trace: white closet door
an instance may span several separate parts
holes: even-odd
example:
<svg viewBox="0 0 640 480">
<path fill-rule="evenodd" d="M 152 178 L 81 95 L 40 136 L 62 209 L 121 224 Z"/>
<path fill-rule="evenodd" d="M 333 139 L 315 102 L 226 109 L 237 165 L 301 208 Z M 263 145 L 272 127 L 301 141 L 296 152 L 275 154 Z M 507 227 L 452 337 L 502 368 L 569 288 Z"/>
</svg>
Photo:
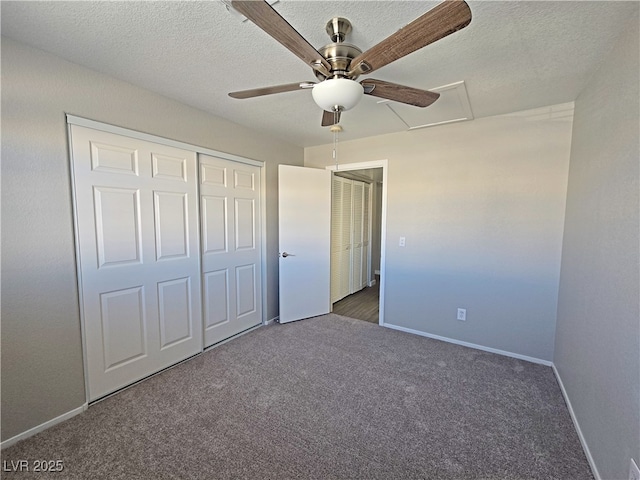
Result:
<svg viewBox="0 0 640 480">
<path fill-rule="evenodd" d="M 341 257 L 342 231 L 342 218 L 341 218 L 343 199 L 342 194 L 342 183 L 338 177 L 332 176 L 332 183 L 331 222 L 331 304 L 342 298 L 341 293 Z"/>
<path fill-rule="evenodd" d="M 199 352 L 202 347 L 197 200 L 196 153 L 78 126 L 71 126 L 71 133 L 74 192 L 81 286 L 81 303 L 85 341 L 89 401 L 94 400 Z"/>
<path fill-rule="evenodd" d="M 351 293 L 361 290 L 363 286 L 363 242 L 364 238 L 363 234 L 364 220 L 363 211 L 364 213 L 364 183 L 359 181 L 353 181 L 353 210 L 352 249 L 352 272 Z"/>
<path fill-rule="evenodd" d="M 351 278 L 352 270 L 351 266 L 352 242 L 352 209 L 353 201 L 352 197 L 353 181 L 334 175 L 332 185 L 332 237 L 331 241 L 332 257 L 331 271 L 332 275 L 332 304 L 351 293 Z"/>
<path fill-rule="evenodd" d="M 260 167 L 242 164 L 206 155 L 199 155 L 202 238 L 203 301 L 204 309 L 205 347 L 212 345 L 262 323 L 262 259 L 260 239 L 261 184 Z"/>
<path fill-rule="evenodd" d="M 351 293 L 351 247 L 352 225 L 351 221 L 353 200 L 352 198 L 353 182 L 345 178 L 333 176 L 333 197 L 331 221 L 332 219 L 331 258 L 331 302 L 334 303 Z"/>
<path fill-rule="evenodd" d="M 352 195 L 353 189 L 353 182 L 344 178 L 343 189 L 342 222 L 342 241 L 340 257 L 341 279 L 341 298 L 347 296 L 351 293 L 352 261 L 352 236 L 353 214 L 353 199 Z"/>
<path fill-rule="evenodd" d="M 363 252 L 362 259 L 363 257 L 362 268 L 362 286 L 363 288 L 369 285 L 371 277 L 370 272 L 370 264 L 371 232 L 371 185 L 367 183 L 364 184 L 363 199 Z"/>
</svg>

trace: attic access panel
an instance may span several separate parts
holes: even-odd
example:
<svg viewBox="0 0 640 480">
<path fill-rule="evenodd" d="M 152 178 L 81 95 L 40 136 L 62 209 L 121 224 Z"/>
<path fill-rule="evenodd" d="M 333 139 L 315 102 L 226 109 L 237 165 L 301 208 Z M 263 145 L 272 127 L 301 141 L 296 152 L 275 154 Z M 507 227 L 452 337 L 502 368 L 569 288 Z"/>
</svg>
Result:
<svg viewBox="0 0 640 480">
<path fill-rule="evenodd" d="M 430 91 L 440 93 L 440 98 L 434 103 L 426 108 L 420 108 L 387 100 L 383 100 L 377 103 L 383 104 L 391 110 L 410 130 L 443 124 L 469 120 L 473 119 L 471 108 L 464 81 L 460 81 L 455 83 L 435 88 L 429 89 Z"/>
</svg>

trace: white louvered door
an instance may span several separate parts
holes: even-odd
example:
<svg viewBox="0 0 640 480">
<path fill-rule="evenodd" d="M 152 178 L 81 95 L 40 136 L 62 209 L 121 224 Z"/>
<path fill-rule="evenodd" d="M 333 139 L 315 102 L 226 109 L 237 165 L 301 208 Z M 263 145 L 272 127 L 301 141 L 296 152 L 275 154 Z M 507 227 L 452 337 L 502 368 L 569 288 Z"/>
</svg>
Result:
<svg viewBox="0 0 640 480">
<path fill-rule="evenodd" d="M 371 214 L 371 185 L 360 181 L 334 176 L 332 182 L 332 223 L 331 254 L 331 301 L 334 303 L 347 296 L 360 290 L 369 285 L 370 277 Z"/>
<path fill-rule="evenodd" d="M 331 295 L 333 304 L 351 293 L 352 214 L 352 181 L 341 177 L 334 176 L 332 182 L 332 228 L 331 251 Z"/>
<path fill-rule="evenodd" d="M 206 155 L 200 155 L 200 186 L 201 204 L 204 329 L 205 348 L 262 323 L 261 281 L 262 275 L 262 258 L 259 240 L 260 236 L 261 187 L 260 168 Z"/>
<path fill-rule="evenodd" d="M 363 230 L 362 253 L 362 279 L 361 288 L 368 287 L 371 277 L 370 272 L 370 259 L 371 255 L 370 251 L 371 239 L 371 185 L 365 182 L 363 193 Z"/>
<path fill-rule="evenodd" d="M 331 221 L 331 289 L 331 303 L 334 303 L 340 299 L 340 289 L 341 285 L 340 270 L 340 251 L 339 247 L 342 236 L 341 225 L 342 193 L 342 184 L 337 177 L 332 177 Z"/>
<path fill-rule="evenodd" d="M 184 150 L 74 125 L 71 129 L 72 162 L 81 288 L 81 303 L 85 341 L 89 402 L 197 353 L 202 350 L 202 336 L 197 201 L 196 153 Z"/>
<path fill-rule="evenodd" d="M 363 253 L 364 231 L 364 183 L 359 181 L 353 181 L 353 208 L 352 243 L 352 256 L 351 293 L 359 291 L 363 286 Z"/>
</svg>

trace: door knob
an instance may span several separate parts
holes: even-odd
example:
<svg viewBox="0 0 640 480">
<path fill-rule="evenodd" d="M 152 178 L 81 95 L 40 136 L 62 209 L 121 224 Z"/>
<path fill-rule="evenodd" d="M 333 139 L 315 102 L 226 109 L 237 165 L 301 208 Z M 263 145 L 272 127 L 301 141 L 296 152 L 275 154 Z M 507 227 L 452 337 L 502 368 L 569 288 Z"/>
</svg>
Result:
<svg viewBox="0 0 640 480">
<path fill-rule="evenodd" d="M 290 254 L 286 252 L 283 252 L 282 255 L 282 257 L 287 258 L 285 257 L 291 256 L 295 256 L 294 254 Z"/>
</svg>

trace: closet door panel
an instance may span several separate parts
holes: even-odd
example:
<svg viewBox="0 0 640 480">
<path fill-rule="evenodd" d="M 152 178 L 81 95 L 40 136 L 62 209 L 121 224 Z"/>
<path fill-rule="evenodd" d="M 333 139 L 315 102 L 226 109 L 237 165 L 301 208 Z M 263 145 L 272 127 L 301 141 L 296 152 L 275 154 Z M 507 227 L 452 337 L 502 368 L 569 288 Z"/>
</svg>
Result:
<svg viewBox="0 0 640 480">
<path fill-rule="evenodd" d="M 75 125 L 71 129 L 71 150 L 81 295 L 81 306 L 85 344 L 89 402 L 197 353 L 202 349 L 196 166 L 196 153 Z"/>
<path fill-rule="evenodd" d="M 343 197 L 341 221 L 342 225 L 342 233 L 340 251 L 341 286 L 340 287 L 341 297 L 348 296 L 351 292 L 351 279 L 352 271 L 351 267 L 352 257 L 352 210 L 353 200 L 352 196 L 353 186 L 353 181 L 344 179 L 342 197 Z"/>
<path fill-rule="evenodd" d="M 191 296 L 190 277 L 183 278 L 157 283 L 158 291 L 159 319 L 160 329 L 160 346 L 161 350 L 172 346 L 180 342 L 188 341 L 192 338 L 194 323 L 191 317 L 190 307 L 192 303 Z"/>
<path fill-rule="evenodd" d="M 206 155 L 199 155 L 200 171 L 201 219 L 202 231 L 202 256 L 204 319 L 204 347 L 212 345 L 260 324 L 262 320 L 262 255 L 260 245 L 260 224 L 261 192 L 260 168 Z"/>
<path fill-rule="evenodd" d="M 371 184 L 365 184 L 363 194 L 363 241 L 362 243 L 363 247 L 362 260 L 362 288 L 369 286 L 371 278 L 371 271 L 370 267 L 371 259 Z"/>
<path fill-rule="evenodd" d="M 362 289 L 363 279 L 362 271 L 363 267 L 363 226 L 364 198 L 364 183 L 359 181 L 353 181 L 353 204 L 352 208 L 353 214 L 352 258 L 352 271 L 351 294 Z"/>
<path fill-rule="evenodd" d="M 188 201 L 187 194 L 183 192 L 162 192 L 154 191 L 155 234 L 156 246 L 156 256 L 157 260 L 166 260 L 189 256 L 189 239 L 190 235 L 188 221 Z"/>
<path fill-rule="evenodd" d="M 143 287 L 139 286 L 100 294 L 100 312 L 105 362 L 105 371 L 111 370 L 126 362 L 130 362 L 146 356 L 147 352 L 146 320 L 145 315 L 144 301 L 145 293 Z"/>
<path fill-rule="evenodd" d="M 142 264 L 141 226 L 139 196 L 139 190 L 134 188 L 116 188 L 93 186 L 95 219 L 95 231 L 97 244 L 98 266 L 100 268 L 131 263 Z"/>
<path fill-rule="evenodd" d="M 340 254 L 342 243 L 342 223 L 341 218 L 343 198 L 342 200 L 343 183 L 338 177 L 332 176 L 332 199 L 331 222 L 331 303 L 334 303 L 342 298 L 341 291 L 342 287 L 341 274 L 341 254 Z"/>
<path fill-rule="evenodd" d="M 203 274 L 203 281 L 204 311 L 204 324 L 205 330 L 209 330 L 218 325 L 229 321 L 229 307 L 228 303 L 229 293 L 229 274 L 228 269 L 222 269 Z"/>
<path fill-rule="evenodd" d="M 227 240 L 229 236 L 227 230 L 227 199 L 223 196 L 219 196 L 201 195 L 202 237 L 203 255 L 227 252 Z"/>
<path fill-rule="evenodd" d="M 353 181 L 342 177 L 334 176 L 332 184 L 332 228 L 331 251 L 332 286 L 332 304 L 351 293 L 352 264 L 353 210 Z"/>
</svg>

